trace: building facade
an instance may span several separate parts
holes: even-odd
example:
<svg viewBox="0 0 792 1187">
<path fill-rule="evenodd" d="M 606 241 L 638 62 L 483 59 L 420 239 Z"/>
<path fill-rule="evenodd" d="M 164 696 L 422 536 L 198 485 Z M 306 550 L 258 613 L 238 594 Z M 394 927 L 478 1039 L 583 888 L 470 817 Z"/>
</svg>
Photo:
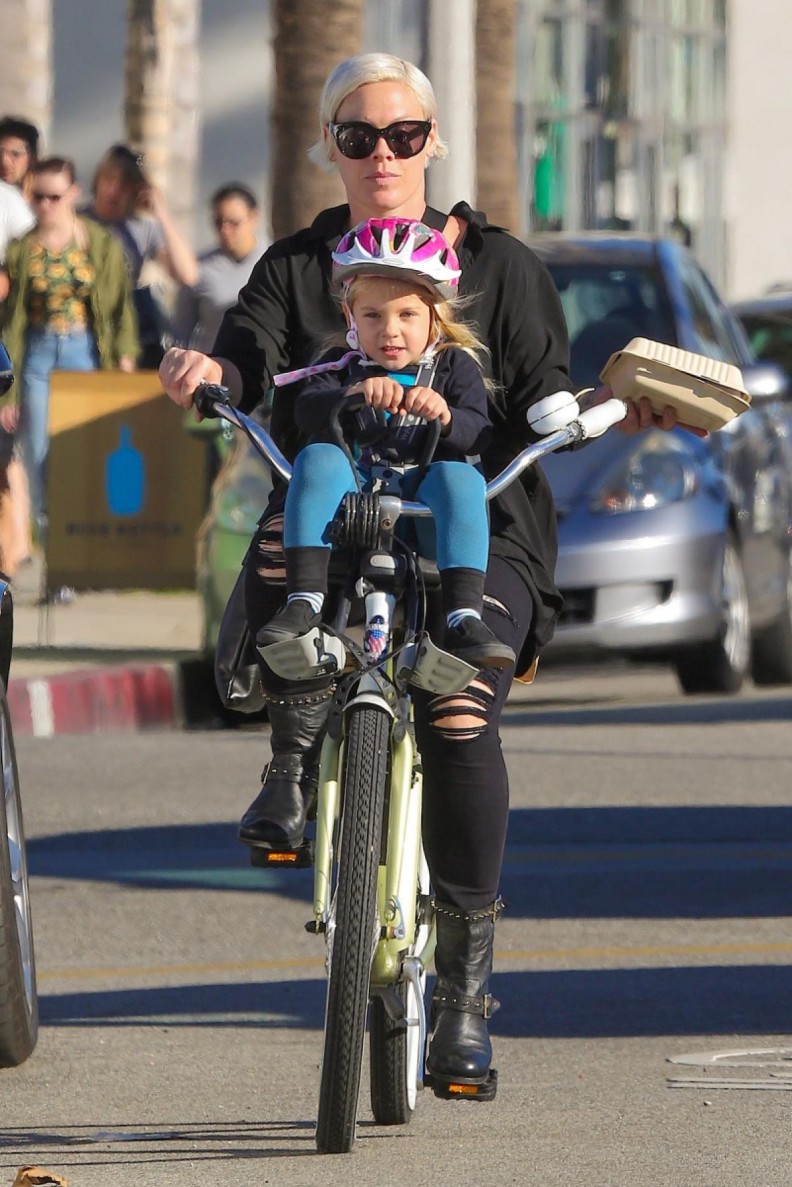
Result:
<svg viewBox="0 0 792 1187">
<path fill-rule="evenodd" d="M 675 235 L 687 243 L 729 296 L 745 296 L 792 275 L 792 246 L 783 235 L 787 177 L 792 169 L 787 135 L 792 25 L 785 0 L 515 0 L 516 148 L 519 163 L 521 224 L 513 230 L 619 228 Z M 212 241 L 205 205 L 213 189 L 234 177 L 252 186 L 266 207 L 271 150 L 268 114 L 273 72 L 270 0 L 235 0 L 231 13 L 223 0 L 203 0 L 201 7 L 199 121 L 200 149 L 195 205 L 187 226 L 199 248 Z M 105 147 L 123 137 L 124 4 L 95 5 L 94 0 L 60 0 L 52 6 L 52 120 L 46 129 L 46 149 L 75 157 L 85 184 Z M 475 168 L 469 138 L 456 130 L 475 121 L 475 96 L 469 71 L 456 66 L 469 58 L 475 0 L 368 0 L 364 34 L 366 48 L 388 47 L 423 65 L 438 82 L 441 124 L 450 142 L 452 157 L 429 170 L 430 194 L 437 203 L 444 195 L 475 199 Z M 34 107 L 33 100 L 12 102 L 7 89 L 3 107 Z M 27 1 L 31 11 L 48 12 L 49 0 Z M 442 47 L 432 46 L 432 31 L 444 30 Z"/>
</svg>

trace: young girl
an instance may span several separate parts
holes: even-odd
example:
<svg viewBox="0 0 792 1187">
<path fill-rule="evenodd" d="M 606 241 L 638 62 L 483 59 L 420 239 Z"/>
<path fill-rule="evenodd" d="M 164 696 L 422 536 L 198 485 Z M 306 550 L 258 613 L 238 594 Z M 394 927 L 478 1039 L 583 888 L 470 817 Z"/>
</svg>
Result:
<svg viewBox="0 0 792 1187">
<path fill-rule="evenodd" d="M 334 280 L 342 295 L 351 352 L 334 351 L 314 366 L 276 377 L 278 384 L 309 378 L 296 400 L 295 419 L 311 442 L 297 455 L 285 505 L 286 606 L 257 633 L 259 648 L 307 633 L 321 621 L 331 544 L 327 530 L 345 494 L 357 488 L 346 453 L 328 439 L 328 416 L 340 394 L 362 394 L 371 410 L 360 467 L 365 479 L 370 463 L 405 464 L 416 461 L 421 449 L 412 418 L 441 422 L 441 435 L 434 458 L 413 496 L 430 506 L 435 524 L 437 560 L 446 615 L 444 649 L 476 667 L 506 668 L 515 661 L 514 651 L 495 637 L 481 619 L 489 537 L 484 478 L 466 458 L 480 453 L 490 435 L 486 387 L 474 353 L 482 347 L 469 329 L 456 321 L 453 299 L 461 270 L 455 254 L 441 234 L 416 221 L 392 218 L 370 220 L 345 234 L 333 254 Z"/>
</svg>

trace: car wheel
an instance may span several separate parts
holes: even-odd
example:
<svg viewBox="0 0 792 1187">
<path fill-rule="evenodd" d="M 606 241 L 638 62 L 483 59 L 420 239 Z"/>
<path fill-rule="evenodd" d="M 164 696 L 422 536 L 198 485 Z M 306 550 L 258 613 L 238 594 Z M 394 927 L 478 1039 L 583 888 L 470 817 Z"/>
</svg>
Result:
<svg viewBox="0 0 792 1187">
<path fill-rule="evenodd" d="M 730 534 L 727 538 L 724 549 L 721 574 L 721 612 L 718 632 L 713 640 L 687 648 L 677 654 L 674 666 L 682 689 L 687 694 L 710 693 L 736 693 L 741 688 L 750 666 L 751 656 L 751 638 L 747 588 L 741 559 L 735 538 Z"/>
<path fill-rule="evenodd" d="M 785 604 L 777 618 L 767 627 L 758 632 L 754 640 L 753 649 L 752 673 L 755 684 L 763 686 L 792 683 L 792 549 L 788 557 L 788 565 Z"/>
</svg>

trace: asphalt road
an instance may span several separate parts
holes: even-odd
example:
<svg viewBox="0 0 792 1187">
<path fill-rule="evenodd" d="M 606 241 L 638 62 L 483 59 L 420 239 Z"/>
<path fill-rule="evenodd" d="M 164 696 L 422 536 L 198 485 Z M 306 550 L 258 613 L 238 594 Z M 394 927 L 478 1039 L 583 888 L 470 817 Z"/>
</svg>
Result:
<svg viewBox="0 0 792 1187">
<path fill-rule="evenodd" d="M 498 929 L 495 992 L 503 1006 L 492 1022 L 500 1091 L 493 1105 L 443 1103 L 424 1093 L 411 1126 L 391 1131 L 373 1126 L 364 1097 L 359 1138 L 352 1156 L 315 1156 L 313 1140 L 324 996 L 321 941 L 306 934 L 310 873 L 253 871 L 235 838 L 235 822 L 255 790 L 268 747 L 261 735 L 242 731 L 20 741 L 18 748 L 29 844 L 42 1023 L 38 1047 L 26 1066 L 0 1073 L 0 1184 L 11 1183 L 18 1166 L 34 1163 L 68 1177 L 71 1187 L 272 1184 L 527 1184 L 539 1187 L 776 1187 L 790 1182 L 792 1058 L 792 697 L 786 689 L 724 699 L 683 699 L 663 670 L 553 671 L 509 704 L 504 740 L 513 780 L 513 810 L 502 890 L 510 906 Z"/>
</svg>

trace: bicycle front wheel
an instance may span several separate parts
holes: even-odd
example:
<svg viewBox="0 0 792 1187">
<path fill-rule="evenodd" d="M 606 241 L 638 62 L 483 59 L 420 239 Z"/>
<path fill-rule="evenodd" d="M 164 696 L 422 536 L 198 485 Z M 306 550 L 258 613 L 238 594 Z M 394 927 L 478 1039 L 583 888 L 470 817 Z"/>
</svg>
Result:
<svg viewBox="0 0 792 1187">
<path fill-rule="evenodd" d="M 349 712 L 343 775 L 343 804 L 333 916 L 328 931 L 330 953 L 324 1048 L 316 1140 L 320 1153 L 345 1153 L 351 1149 L 355 1136 L 365 1036 L 371 964 L 378 935 L 376 887 L 381 845 L 391 717 L 377 708 L 362 705 Z"/>
</svg>

